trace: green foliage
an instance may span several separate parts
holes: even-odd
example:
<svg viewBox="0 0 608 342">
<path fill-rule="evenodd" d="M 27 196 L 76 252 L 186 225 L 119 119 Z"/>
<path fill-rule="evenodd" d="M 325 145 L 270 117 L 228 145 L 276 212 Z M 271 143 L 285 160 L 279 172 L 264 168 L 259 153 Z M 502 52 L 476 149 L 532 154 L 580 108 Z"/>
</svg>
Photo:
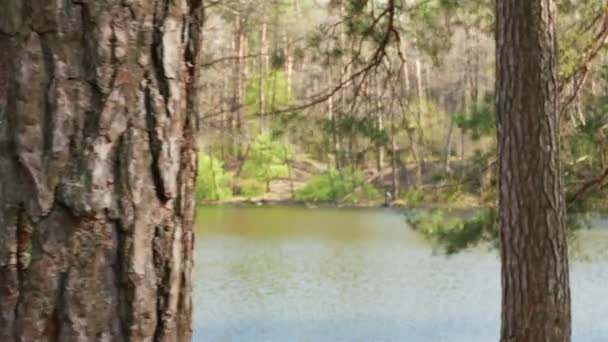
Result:
<svg viewBox="0 0 608 342">
<path fill-rule="evenodd" d="M 589 25 L 599 13 L 601 13 L 606 5 L 604 0 L 587 0 L 582 2 L 574 0 L 559 0 L 558 5 L 559 20 L 558 32 L 560 52 L 560 77 L 569 76 L 578 67 L 586 56 L 587 49 L 595 38 L 596 32 L 588 29 Z"/>
<path fill-rule="evenodd" d="M 474 140 L 478 140 L 482 137 L 487 136 L 494 136 L 496 133 L 496 123 L 495 96 L 491 93 L 487 93 L 483 97 L 480 103 L 475 105 L 470 113 L 461 113 L 456 116 L 456 122 L 458 127 L 469 133 Z"/>
<path fill-rule="evenodd" d="M 239 181 L 239 195 L 248 198 L 253 198 L 261 196 L 266 193 L 266 186 L 264 183 L 254 179 L 244 179 Z"/>
<path fill-rule="evenodd" d="M 383 197 L 378 190 L 366 182 L 363 174 L 359 172 L 353 172 L 349 170 L 344 170 L 340 171 L 333 169 L 325 173 L 317 176 L 302 188 L 296 191 L 296 200 L 306 202 L 337 202 L 342 201 L 357 202 L 367 200 L 376 200 Z"/>
<path fill-rule="evenodd" d="M 270 60 L 272 69 L 276 71 L 284 67 L 284 66 L 286 62 L 286 58 L 285 53 L 283 49 L 276 49 L 272 51 L 271 58 Z M 286 88 L 286 83 L 285 86 Z"/>
<path fill-rule="evenodd" d="M 232 194 L 231 189 L 232 176 L 224 171 L 223 162 L 205 153 L 199 154 L 198 174 L 196 186 L 196 197 L 198 201 L 223 200 L 230 198 Z"/>
<path fill-rule="evenodd" d="M 443 248 L 447 254 L 453 254 L 475 245 L 481 242 L 490 242 L 493 246 L 498 247 L 499 241 L 497 223 L 497 208 L 488 208 L 471 215 L 460 213 L 447 213 L 442 210 L 433 210 L 420 212 L 410 213 L 405 216 L 408 223 L 415 230 L 419 232 L 428 239 L 436 243 Z M 582 229 L 589 229 L 592 215 L 579 213 L 569 210 L 566 223 L 570 237 L 574 231 Z"/>
<path fill-rule="evenodd" d="M 497 234 L 495 225 L 496 219 L 496 211 L 493 209 L 486 209 L 479 213 L 467 218 L 459 216 L 446 217 L 445 212 L 441 210 L 426 211 L 420 214 L 411 214 L 405 217 L 412 228 L 418 231 L 428 239 L 434 241 L 445 248 L 446 254 L 452 254 L 474 245 L 483 240 L 492 241 L 496 242 Z"/>
<path fill-rule="evenodd" d="M 412 189 L 408 191 L 403 193 L 402 193 L 401 197 L 405 202 L 408 206 L 410 206 L 414 207 L 420 205 L 424 200 L 424 193 L 422 190 L 416 189 Z"/>
<path fill-rule="evenodd" d="M 325 119 L 320 119 L 320 125 L 324 132 L 330 133 L 335 130 L 339 135 L 350 136 L 359 136 L 369 139 L 375 146 L 388 144 L 389 138 L 386 131 L 378 128 L 376 119 L 371 116 L 356 117 L 351 115 L 343 115 L 333 120 Z"/>
<path fill-rule="evenodd" d="M 608 111 L 608 97 L 598 97 L 586 102 L 585 109 L 585 123 L 577 127 L 575 133 L 566 137 L 565 144 L 571 154 L 578 159 L 588 156 L 586 159 L 590 164 L 593 164 L 593 159 L 600 156 L 603 149 L 602 145 L 606 143 L 608 132 L 608 117 L 606 114 Z"/>
<path fill-rule="evenodd" d="M 428 55 L 433 60 L 435 64 L 441 64 L 443 56 L 448 53 L 451 48 L 451 33 L 450 28 L 445 19 L 446 15 L 454 10 L 454 6 L 453 1 L 441 0 L 431 0 L 429 1 L 424 1 L 412 7 L 410 14 L 412 23 L 409 29 L 414 32 L 410 33 L 416 38 L 416 46 Z"/>
<path fill-rule="evenodd" d="M 562 161 L 565 183 L 574 185 L 567 187 L 570 193 L 567 197 L 572 197 L 582 184 L 603 174 L 608 164 L 608 151 L 605 147 L 608 142 L 608 101 L 608 97 L 595 97 L 587 100 L 584 107 L 585 122 L 573 128 L 562 137 Z M 598 188 L 586 194 L 584 199 L 578 199 L 570 206 L 576 206 L 578 212 L 593 210 L 600 210 L 607 207 L 606 196 L 606 187 Z"/>
<path fill-rule="evenodd" d="M 437 206 L 453 208 L 468 208 L 477 207 L 479 203 L 478 195 L 474 193 L 464 185 L 459 185 L 455 186 L 449 186 L 439 189 L 412 189 L 401 194 L 400 198 L 408 207 L 428 207 Z"/>
<path fill-rule="evenodd" d="M 373 37 L 378 34 L 381 29 L 386 26 L 380 23 L 382 22 L 377 20 L 372 14 L 370 3 L 368 0 L 347 0 L 345 9 L 346 11 L 344 21 L 346 28 L 346 32 L 349 36 L 362 38 Z"/>
<path fill-rule="evenodd" d="M 267 189 L 270 181 L 277 178 L 288 176 L 288 170 L 286 162 L 290 157 L 292 153 L 290 147 L 275 137 L 268 133 L 264 133 L 257 136 L 252 145 L 247 159 L 243 167 L 243 177 L 247 179 L 252 179 L 265 184 Z"/>
<path fill-rule="evenodd" d="M 444 123 L 449 116 L 437 103 L 428 99 L 417 99 L 408 106 L 408 118 L 404 118 L 403 124 L 407 130 L 409 130 L 414 138 L 420 142 L 421 148 L 426 150 L 421 152 L 428 155 L 424 156 L 426 160 L 436 157 L 443 158 L 444 156 L 445 138 L 447 135 L 448 126 Z"/>
</svg>

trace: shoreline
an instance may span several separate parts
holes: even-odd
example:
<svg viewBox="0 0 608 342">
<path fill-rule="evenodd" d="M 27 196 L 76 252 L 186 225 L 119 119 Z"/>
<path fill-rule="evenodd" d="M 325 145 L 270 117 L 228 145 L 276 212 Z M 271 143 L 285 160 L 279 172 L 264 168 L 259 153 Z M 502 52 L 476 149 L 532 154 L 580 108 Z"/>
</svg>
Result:
<svg viewBox="0 0 608 342">
<path fill-rule="evenodd" d="M 434 209 L 457 210 L 477 210 L 487 208 L 483 206 L 452 207 L 445 204 L 409 205 L 403 201 L 394 201 L 391 205 L 387 206 L 384 202 L 378 201 L 361 202 L 357 203 L 349 202 L 305 202 L 288 199 L 274 199 L 252 198 L 240 198 L 224 201 L 199 201 L 197 206 L 217 206 L 240 207 L 296 207 L 312 209 L 402 209 L 406 210 L 411 209 Z"/>
<path fill-rule="evenodd" d="M 236 199 L 224 201 L 199 201 L 198 206 L 223 206 L 246 207 L 266 207 L 281 206 L 304 207 L 312 209 L 317 208 L 386 208 L 383 202 L 367 202 L 363 203 L 339 202 L 306 202 L 288 199 L 273 199 L 252 198 L 248 199 Z M 401 206 L 392 206 L 395 207 L 403 207 Z"/>
</svg>

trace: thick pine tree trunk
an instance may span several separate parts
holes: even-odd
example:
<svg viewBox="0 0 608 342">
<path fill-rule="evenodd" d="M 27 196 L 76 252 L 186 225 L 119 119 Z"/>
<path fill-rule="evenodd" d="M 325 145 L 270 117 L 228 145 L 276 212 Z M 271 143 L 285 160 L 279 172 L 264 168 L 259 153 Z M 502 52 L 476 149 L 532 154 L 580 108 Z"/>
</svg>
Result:
<svg viewBox="0 0 608 342">
<path fill-rule="evenodd" d="M 559 128 L 557 79 L 558 75 L 555 24 L 556 10 L 552 0 L 497 0 L 497 72 L 499 172 L 499 220 L 501 243 L 503 300 L 501 342 L 570 342 L 571 324 L 569 278 L 564 206 L 559 157 Z"/>
<path fill-rule="evenodd" d="M 191 280 L 194 206 L 193 191 L 196 169 L 196 60 L 200 46 L 203 9 L 202 0 L 179 0 L 39 1 L 7 0 L 0 11 L 0 341 L 189 341 L 191 337 Z"/>
</svg>

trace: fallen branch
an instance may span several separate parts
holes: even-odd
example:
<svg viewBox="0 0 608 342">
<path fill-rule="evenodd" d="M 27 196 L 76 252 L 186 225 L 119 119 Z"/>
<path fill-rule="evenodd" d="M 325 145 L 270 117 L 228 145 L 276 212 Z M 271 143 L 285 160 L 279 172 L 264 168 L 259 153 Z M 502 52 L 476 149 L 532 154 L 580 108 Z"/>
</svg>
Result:
<svg viewBox="0 0 608 342">
<path fill-rule="evenodd" d="M 602 188 L 604 181 L 608 179 L 608 168 L 606 168 L 603 173 L 599 176 L 594 178 L 587 181 L 571 196 L 567 200 L 567 204 L 570 205 L 581 199 L 583 195 L 584 195 L 594 188 L 597 187 Z"/>
</svg>

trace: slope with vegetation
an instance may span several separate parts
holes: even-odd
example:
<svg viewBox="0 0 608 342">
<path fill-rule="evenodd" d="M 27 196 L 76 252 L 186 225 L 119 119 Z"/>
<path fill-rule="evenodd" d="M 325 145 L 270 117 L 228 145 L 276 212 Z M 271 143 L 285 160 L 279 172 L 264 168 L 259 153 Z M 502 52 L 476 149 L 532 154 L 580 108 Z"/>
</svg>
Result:
<svg viewBox="0 0 608 342">
<path fill-rule="evenodd" d="M 202 153 L 216 158 L 215 168 L 223 162 L 225 177 L 217 170 L 219 184 L 198 188 L 218 188 L 218 193 L 200 192 L 199 200 L 228 200 L 259 199 L 382 203 L 388 191 L 396 204 L 411 206 L 444 206 L 475 207 L 494 206 L 496 199 L 496 139 L 494 37 L 494 4 L 490 0 L 454 1 L 435 0 L 415 2 L 397 1 L 332 0 L 324 3 L 306 0 L 269 2 L 228 0 L 216 3 L 208 8 L 208 33 L 223 32 L 206 42 L 203 88 L 210 90 L 203 95 L 200 116 L 204 149 Z M 608 16 L 605 4 L 598 0 L 581 2 L 559 0 L 559 6 L 561 131 L 565 185 L 575 208 L 602 208 L 608 163 L 604 146 L 607 134 L 606 107 L 608 96 L 608 74 L 605 67 L 608 56 L 604 46 Z M 208 175 L 200 181 L 213 181 Z"/>
</svg>

